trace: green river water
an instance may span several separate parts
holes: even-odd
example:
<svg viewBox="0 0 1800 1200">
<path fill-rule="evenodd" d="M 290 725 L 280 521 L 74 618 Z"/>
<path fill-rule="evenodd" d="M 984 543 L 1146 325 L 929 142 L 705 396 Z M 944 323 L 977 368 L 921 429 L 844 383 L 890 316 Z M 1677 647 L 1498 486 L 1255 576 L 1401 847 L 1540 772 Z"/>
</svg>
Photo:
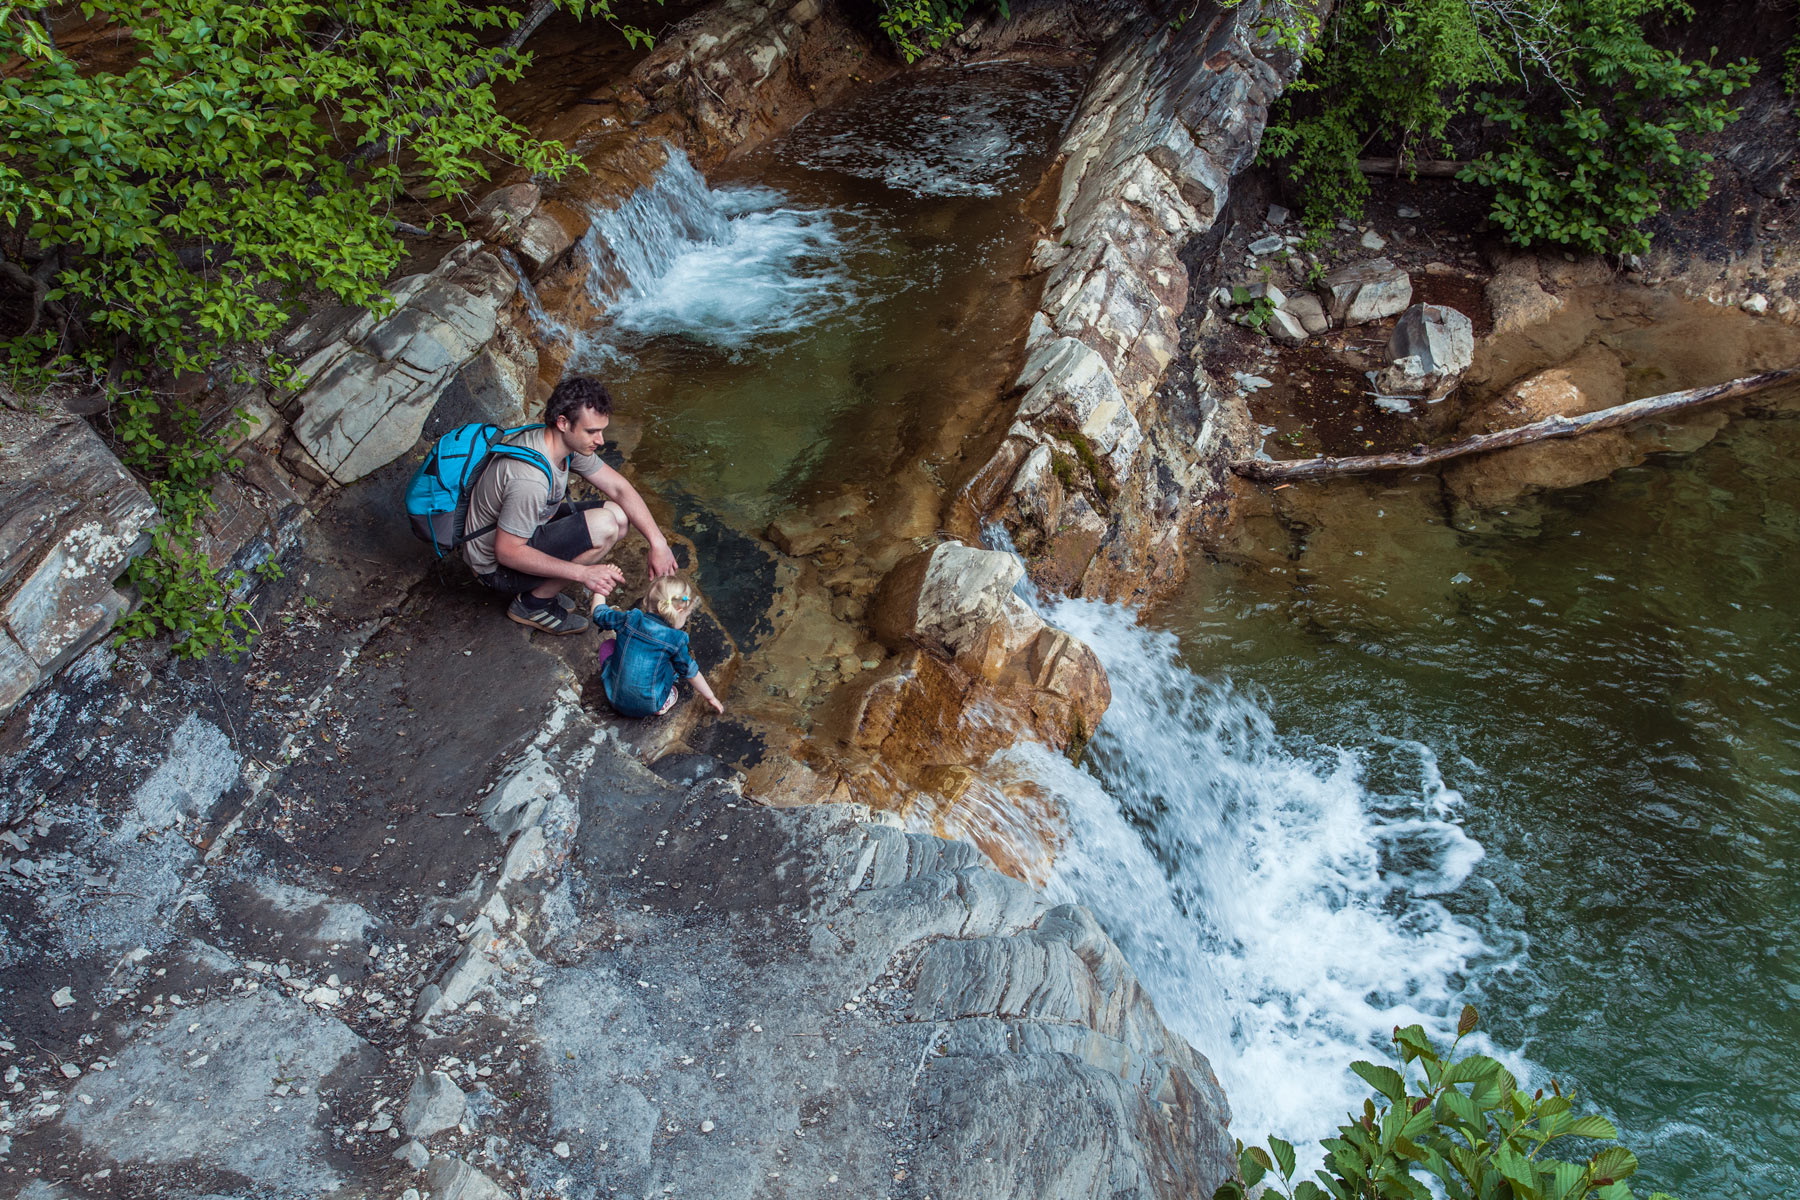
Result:
<svg viewBox="0 0 1800 1200">
<path fill-rule="evenodd" d="M 1800 651 L 1794 616 L 1800 594 L 1800 420 L 1741 419 L 1696 453 L 1663 456 L 1601 482 L 1524 501 L 1480 534 L 1406 518 L 1365 529 L 1365 553 L 1340 556 L 1302 584 L 1220 565 L 1200 569 L 1184 595 L 1151 619 L 1178 632 L 1192 668 L 1259 687 L 1283 739 L 1358 749 L 1372 794 L 1405 786 L 1379 777 L 1387 738 L 1429 746 L 1446 785 L 1464 797 L 1459 824 L 1486 854 L 1443 903 L 1486 944 L 1463 981 L 1495 1045 L 1516 1050 L 1544 1073 L 1569 1081 L 1616 1119 L 1645 1160 L 1645 1179 L 1689 1198 L 1800 1193 L 1800 1085 L 1788 1071 L 1800 1031 Z M 1360 498 L 1384 489 L 1346 481 Z"/>
</svg>

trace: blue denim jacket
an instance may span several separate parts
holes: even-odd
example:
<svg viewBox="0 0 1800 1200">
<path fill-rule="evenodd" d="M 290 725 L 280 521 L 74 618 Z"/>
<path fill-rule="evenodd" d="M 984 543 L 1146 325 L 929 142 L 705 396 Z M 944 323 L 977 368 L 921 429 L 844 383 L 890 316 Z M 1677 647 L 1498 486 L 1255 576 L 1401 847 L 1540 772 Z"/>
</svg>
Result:
<svg viewBox="0 0 1800 1200">
<path fill-rule="evenodd" d="M 601 681 L 608 700 L 620 714 L 629 717 L 646 717 L 656 715 L 673 689 L 677 676 L 690 679 L 700 671 L 690 653 L 688 634 L 639 609 L 621 610 L 602 605 L 593 612 L 596 628 L 617 630 L 617 647 L 601 669 Z"/>
</svg>

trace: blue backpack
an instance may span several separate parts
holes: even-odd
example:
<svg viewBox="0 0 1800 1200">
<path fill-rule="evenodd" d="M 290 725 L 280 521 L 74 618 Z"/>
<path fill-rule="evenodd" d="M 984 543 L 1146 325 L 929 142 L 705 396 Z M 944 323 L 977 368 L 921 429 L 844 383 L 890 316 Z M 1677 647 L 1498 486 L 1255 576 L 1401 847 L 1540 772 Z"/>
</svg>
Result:
<svg viewBox="0 0 1800 1200">
<path fill-rule="evenodd" d="M 494 530 L 494 523 L 474 531 L 464 531 L 470 495 L 485 468 L 496 458 L 505 457 L 532 464 L 544 472 L 547 482 L 554 487 L 553 471 L 546 457 L 534 449 L 509 444 L 502 439 L 543 426 L 536 424 L 507 429 L 488 423 L 469 423 L 448 431 L 432 446 L 407 487 L 405 506 L 414 534 L 430 544 L 439 559 L 470 540 Z"/>
</svg>

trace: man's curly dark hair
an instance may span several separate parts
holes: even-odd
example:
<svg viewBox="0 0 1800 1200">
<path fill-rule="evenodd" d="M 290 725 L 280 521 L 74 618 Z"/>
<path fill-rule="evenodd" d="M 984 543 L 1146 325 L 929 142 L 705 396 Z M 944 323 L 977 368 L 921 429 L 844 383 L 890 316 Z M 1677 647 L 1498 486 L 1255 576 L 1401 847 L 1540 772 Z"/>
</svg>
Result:
<svg viewBox="0 0 1800 1200">
<path fill-rule="evenodd" d="M 555 387 L 546 404 L 543 423 L 556 428 L 559 418 L 568 417 L 572 420 L 580 409 L 589 409 L 599 416 L 611 416 L 613 405 L 612 395 L 604 383 L 591 377 L 575 376 L 563 380 Z"/>
</svg>

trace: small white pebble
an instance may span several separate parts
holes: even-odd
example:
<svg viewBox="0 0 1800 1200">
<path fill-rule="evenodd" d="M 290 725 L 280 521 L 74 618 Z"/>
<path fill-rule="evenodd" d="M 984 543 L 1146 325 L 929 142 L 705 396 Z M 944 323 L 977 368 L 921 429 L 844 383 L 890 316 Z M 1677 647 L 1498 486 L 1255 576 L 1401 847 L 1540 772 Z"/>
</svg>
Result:
<svg viewBox="0 0 1800 1200">
<path fill-rule="evenodd" d="M 570 1157 L 571 1153 L 571 1149 L 569 1145 L 566 1141 L 559 1141 L 553 1147 L 551 1152 L 560 1158 L 565 1159 Z"/>
<path fill-rule="evenodd" d="M 714 1123 L 709 1119 L 702 1121 L 699 1127 L 701 1132 L 706 1133 L 712 1132 L 715 1127 Z"/>
</svg>

